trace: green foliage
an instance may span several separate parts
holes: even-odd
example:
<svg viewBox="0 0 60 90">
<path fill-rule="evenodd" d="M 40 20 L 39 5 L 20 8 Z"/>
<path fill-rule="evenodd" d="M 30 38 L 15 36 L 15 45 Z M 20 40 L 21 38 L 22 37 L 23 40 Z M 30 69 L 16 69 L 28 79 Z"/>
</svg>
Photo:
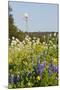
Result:
<svg viewBox="0 0 60 90">
<path fill-rule="evenodd" d="M 54 65 L 58 66 L 56 65 L 58 65 L 57 61 L 58 63 L 58 54 L 57 52 L 58 50 L 56 42 L 56 37 L 54 37 L 55 42 L 54 43 L 51 36 L 51 39 L 49 39 L 48 43 L 44 42 L 41 43 L 39 38 L 33 39 L 32 39 L 27 35 L 23 41 L 21 41 L 18 39 L 14 37 L 12 37 L 12 40 L 9 46 L 9 74 L 17 74 L 19 71 L 20 75 L 20 81 L 15 84 L 13 83 L 14 84 L 9 84 L 9 88 L 17 88 L 32 87 L 47 86 L 51 86 L 58 85 L 58 76 L 57 72 L 49 72 L 52 73 L 51 75 L 49 74 L 48 69 L 49 65 L 52 59 Z M 43 74 L 36 74 L 33 67 L 34 65 L 37 69 L 38 65 L 38 62 L 37 64 L 38 58 L 40 62 L 42 65 L 45 60 L 46 62 L 46 64 L 42 73 Z M 31 75 L 29 77 L 28 75 L 29 71 Z"/>
</svg>

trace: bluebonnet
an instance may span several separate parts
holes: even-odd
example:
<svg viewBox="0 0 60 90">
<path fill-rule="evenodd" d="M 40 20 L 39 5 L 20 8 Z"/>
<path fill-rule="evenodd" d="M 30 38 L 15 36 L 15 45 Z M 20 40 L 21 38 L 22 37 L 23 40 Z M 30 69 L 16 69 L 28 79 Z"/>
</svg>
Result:
<svg viewBox="0 0 60 90">
<path fill-rule="evenodd" d="M 38 73 L 41 74 L 42 74 L 43 71 L 46 64 L 46 62 L 45 60 L 42 64 L 38 63 Z"/>
<path fill-rule="evenodd" d="M 58 73 L 58 67 L 55 65 L 53 65 L 53 71 Z"/>
<path fill-rule="evenodd" d="M 34 65 L 33 63 L 33 67 L 36 74 L 41 75 L 43 71 L 46 64 L 46 61 L 44 61 L 41 65 L 40 62 L 40 54 L 37 58 L 37 67 L 35 66 Z"/>
<path fill-rule="evenodd" d="M 50 77 L 53 73 L 53 63 L 51 59 L 49 66 L 48 64 L 48 73 Z"/>
<path fill-rule="evenodd" d="M 21 78 L 20 77 L 20 72 L 18 72 L 17 75 L 17 82 L 19 82 Z"/>
<path fill-rule="evenodd" d="M 20 80 L 20 75 L 18 73 L 17 78 L 17 82 L 21 81 Z"/>
<path fill-rule="evenodd" d="M 48 67 L 48 71 L 49 75 L 52 75 L 53 73 L 53 64 L 51 62 Z"/>
<path fill-rule="evenodd" d="M 52 75 L 54 73 L 58 73 L 58 67 L 57 66 L 52 63 L 54 62 L 51 62 L 48 67 L 48 71 L 49 75 Z"/>
<path fill-rule="evenodd" d="M 33 68 L 36 75 L 40 75 L 41 81 L 42 79 L 42 74 L 46 65 L 46 61 L 44 59 L 44 61 L 41 65 L 40 60 L 40 56 L 38 56 L 37 59 L 37 65 L 36 67 L 33 63 Z"/>
<path fill-rule="evenodd" d="M 53 73 L 52 69 L 50 68 L 48 68 L 48 73 L 50 77 Z"/>
<path fill-rule="evenodd" d="M 14 84 L 17 84 L 17 75 L 14 75 Z"/>
<path fill-rule="evenodd" d="M 9 83 L 14 83 L 14 74 L 10 74 L 9 77 Z"/>
</svg>

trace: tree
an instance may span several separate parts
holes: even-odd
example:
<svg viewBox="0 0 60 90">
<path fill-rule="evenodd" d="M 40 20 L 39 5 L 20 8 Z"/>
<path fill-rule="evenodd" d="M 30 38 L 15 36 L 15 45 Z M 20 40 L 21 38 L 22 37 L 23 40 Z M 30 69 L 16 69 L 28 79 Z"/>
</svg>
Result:
<svg viewBox="0 0 60 90">
<path fill-rule="evenodd" d="M 18 40 L 23 40 L 24 38 L 24 34 L 21 30 L 20 31 L 14 23 L 13 15 L 11 14 L 12 10 L 12 9 L 9 5 L 8 10 L 9 10 L 8 17 L 9 21 L 8 19 L 9 27 L 9 34 L 10 42 L 13 36 L 15 36 L 13 37 L 20 39 Z"/>
</svg>

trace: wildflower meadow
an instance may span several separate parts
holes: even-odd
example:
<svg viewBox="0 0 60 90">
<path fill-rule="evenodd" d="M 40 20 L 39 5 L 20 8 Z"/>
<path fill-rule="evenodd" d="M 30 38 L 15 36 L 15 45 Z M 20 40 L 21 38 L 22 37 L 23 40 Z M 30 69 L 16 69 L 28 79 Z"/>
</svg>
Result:
<svg viewBox="0 0 60 90">
<path fill-rule="evenodd" d="M 10 44 L 9 42 L 9 49 L 8 47 L 9 51 L 8 49 L 9 53 L 8 57 L 9 61 L 8 59 L 9 65 L 9 83 L 8 87 L 11 88 L 19 88 L 34 87 L 52 86 L 54 86 L 58 85 L 58 33 L 54 32 L 52 35 L 52 33 L 45 35 L 43 35 L 43 42 L 41 42 L 41 38 L 37 37 L 33 37 L 31 38 L 27 33 L 25 37 L 21 42 L 19 39 L 18 39 L 14 37 L 13 36 L 11 42 L 9 38 L 9 40 Z"/>
</svg>

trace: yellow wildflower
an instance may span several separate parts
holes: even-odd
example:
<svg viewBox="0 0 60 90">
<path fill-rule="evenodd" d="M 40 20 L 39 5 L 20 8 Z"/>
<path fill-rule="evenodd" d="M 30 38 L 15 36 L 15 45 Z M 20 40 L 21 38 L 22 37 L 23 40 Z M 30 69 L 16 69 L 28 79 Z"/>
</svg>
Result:
<svg viewBox="0 0 60 90">
<path fill-rule="evenodd" d="M 56 64 L 57 64 L 57 58 L 54 58 L 53 62 Z"/>
<path fill-rule="evenodd" d="M 40 80 L 40 76 L 37 76 L 36 79 L 39 80 Z"/>
</svg>

